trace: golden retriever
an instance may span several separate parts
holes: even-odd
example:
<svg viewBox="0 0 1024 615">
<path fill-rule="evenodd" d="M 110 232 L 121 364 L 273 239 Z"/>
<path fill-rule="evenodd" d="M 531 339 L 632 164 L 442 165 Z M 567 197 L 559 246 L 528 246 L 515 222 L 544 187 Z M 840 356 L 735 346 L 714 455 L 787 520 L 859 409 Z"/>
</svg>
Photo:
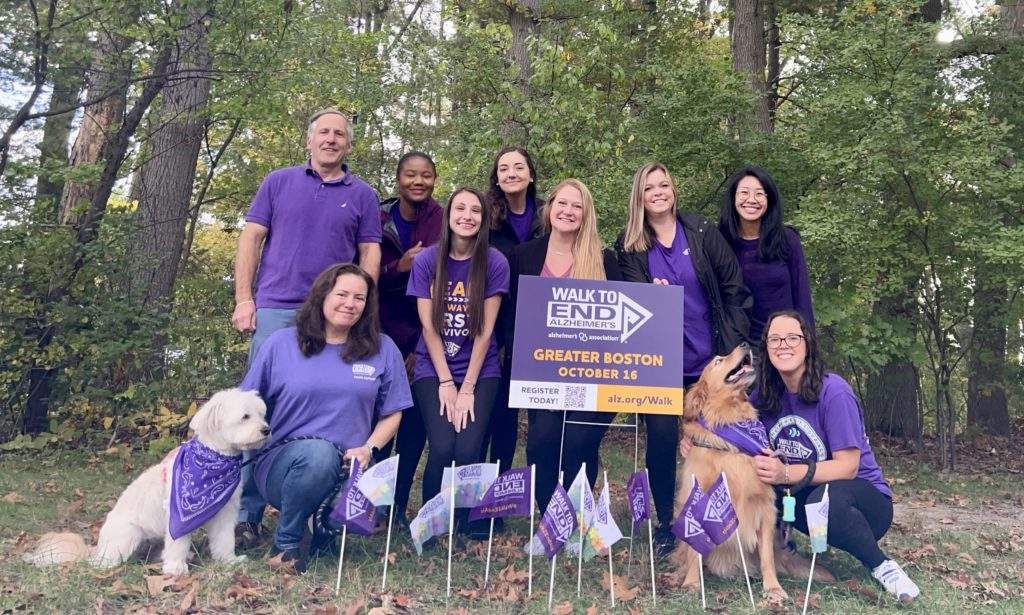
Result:
<svg viewBox="0 0 1024 615">
<path fill-rule="evenodd" d="M 684 407 L 683 435 L 695 444 L 677 474 L 677 489 L 675 508 L 678 514 L 689 494 L 694 476 L 705 493 L 724 471 L 727 478 L 730 494 L 737 514 L 739 538 L 752 574 L 761 572 L 764 596 L 774 601 L 786 600 L 787 595 L 779 583 L 776 570 L 777 556 L 783 565 L 783 572 L 796 576 L 809 574 L 809 565 L 796 555 L 775 551 L 779 546 L 775 540 L 776 510 L 774 489 L 758 479 L 752 458 L 699 424 L 696 420 L 701 416 L 709 427 L 757 419 L 757 412 L 747 399 L 746 391 L 756 377 L 750 349 L 743 343 L 726 356 L 715 356 L 704 369 L 698 382 L 687 391 Z M 733 577 L 743 572 L 735 538 L 732 538 L 713 550 L 704 560 L 707 569 L 716 576 Z M 681 541 L 672 554 L 673 562 L 686 571 L 683 587 L 692 590 L 698 587 L 697 552 Z"/>
</svg>

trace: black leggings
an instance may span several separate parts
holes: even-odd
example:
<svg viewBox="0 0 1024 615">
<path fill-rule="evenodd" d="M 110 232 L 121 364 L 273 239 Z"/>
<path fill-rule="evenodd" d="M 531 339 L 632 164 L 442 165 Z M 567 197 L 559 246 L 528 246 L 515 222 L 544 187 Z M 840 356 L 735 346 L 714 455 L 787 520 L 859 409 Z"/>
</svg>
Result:
<svg viewBox="0 0 1024 615">
<path fill-rule="evenodd" d="M 667 529 L 674 521 L 674 503 L 676 488 L 676 469 L 679 439 L 679 415 L 644 414 L 643 419 L 646 425 L 646 466 L 648 471 L 650 486 L 659 524 Z M 699 378 L 686 376 L 684 380 L 684 387 L 689 388 Z"/>
<path fill-rule="evenodd" d="M 563 420 L 602 423 L 602 425 L 577 425 L 572 423 L 565 425 L 565 438 L 562 453 L 561 469 L 564 473 L 563 485 L 569 487 L 583 463 L 587 463 L 587 475 L 592 488 L 596 481 L 599 459 L 599 446 L 608 426 L 615 417 L 615 413 L 584 412 L 576 411 L 565 413 L 560 411 L 528 410 L 528 428 L 526 450 L 528 464 L 536 464 L 535 496 L 540 511 L 545 510 L 558 482 L 559 447 L 562 436 Z"/>
<path fill-rule="evenodd" d="M 440 414 L 440 401 L 438 397 L 439 378 L 433 377 L 417 380 L 412 387 L 414 397 L 421 414 L 429 443 L 429 449 L 422 487 L 422 495 L 424 504 L 439 492 L 444 468 L 454 462 L 459 466 L 481 461 L 481 448 L 484 436 L 488 429 L 499 378 L 482 378 L 476 383 L 474 399 L 474 421 L 468 422 L 466 428 L 457 434 L 446 417 Z"/>
<path fill-rule="evenodd" d="M 518 409 L 508 408 L 509 390 L 509 378 L 504 374 L 499 384 L 491 417 L 490 426 L 483 442 L 481 453 L 481 459 L 487 459 L 487 451 L 490 447 L 490 462 L 500 461 L 500 472 L 504 472 L 511 468 L 517 444 L 519 416 Z"/>
<path fill-rule="evenodd" d="M 846 479 L 829 482 L 829 508 L 827 541 L 829 545 L 851 554 L 871 571 L 888 558 L 878 546 L 878 541 L 884 536 L 891 525 L 893 514 L 892 500 L 863 478 Z M 804 504 L 821 502 L 826 485 L 815 485 L 794 494 L 796 505 L 794 528 L 806 534 L 808 530 Z M 781 509 L 781 496 L 776 501 Z"/>
</svg>

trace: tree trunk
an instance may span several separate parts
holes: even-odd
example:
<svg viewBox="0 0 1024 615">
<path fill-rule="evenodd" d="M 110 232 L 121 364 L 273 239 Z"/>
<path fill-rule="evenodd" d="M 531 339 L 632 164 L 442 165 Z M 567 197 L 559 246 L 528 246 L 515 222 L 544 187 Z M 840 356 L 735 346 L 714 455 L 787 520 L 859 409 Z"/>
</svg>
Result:
<svg viewBox="0 0 1024 615">
<path fill-rule="evenodd" d="M 734 70 L 747 78 L 749 87 L 754 97 L 753 113 L 749 124 L 756 130 L 763 133 L 771 133 L 773 129 L 771 114 L 771 108 L 765 76 L 766 68 L 766 41 L 765 6 L 761 0 L 735 0 L 735 11 L 731 31 L 732 65 Z"/>
<path fill-rule="evenodd" d="M 59 220 L 59 205 L 64 187 L 63 173 L 68 164 L 68 147 L 70 134 L 75 111 L 69 111 L 61 114 L 47 116 L 44 123 L 42 140 L 39 145 L 40 155 L 40 171 L 37 177 L 36 200 L 40 203 L 45 200 L 54 213 L 53 220 Z M 78 100 L 84 85 L 84 72 L 71 69 L 59 69 L 54 71 L 53 90 L 48 107 L 51 111 L 73 107 Z"/>
<path fill-rule="evenodd" d="M 506 3 L 508 19 L 512 35 L 511 46 L 509 50 L 510 59 L 518 68 L 516 83 L 525 98 L 529 99 L 532 93 L 531 80 L 533 76 L 532 58 L 529 47 L 531 40 L 536 40 L 540 34 L 540 0 L 511 0 Z M 521 144 L 527 136 L 526 130 L 516 127 L 514 119 L 510 114 L 501 125 L 501 132 L 506 143 Z"/>
<path fill-rule="evenodd" d="M 918 394 L 918 375 L 912 362 L 901 358 L 892 360 L 877 371 L 869 375 L 864 402 L 865 427 L 870 431 L 881 431 L 891 436 L 900 437 L 917 441 L 922 434 Z M 914 304 L 906 299 L 914 294 L 909 292 L 901 296 L 895 295 L 881 298 L 875 307 L 876 314 L 889 318 L 910 319 Z"/>
<path fill-rule="evenodd" d="M 190 25 L 182 32 L 178 42 L 179 56 L 171 68 L 175 79 L 163 90 L 161 106 L 154 116 L 154 132 L 149 144 L 150 157 L 142 166 L 138 176 L 139 202 L 134 218 L 136 231 L 132 235 L 131 259 L 140 269 L 131 294 L 140 304 L 147 305 L 157 300 L 163 306 L 169 305 L 166 299 L 172 295 L 177 274 L 190 210 L 192 191 L 205 122 L 204 115 L 210 89 L 209 70 L 213 63 L 208 47 L 208 27 L 204 15 L 197 10 L 189 10 Z"/>
<path fill-rule="evenodd" d="M 992 435 L 1010 435 L 1010 426 L 1007 398 L 1005 387 L 1006 334 L 1007 330 L 1004 318 L 1008 300 L 1007 288 L 1001 277 L 987 265 L 977 267 L 975 274 L 975 293 L 973 305 L 973 339 L 970 351 L 967 407 L 968 413 L 968 426 Z"/>
<path fill-rule="evenodd" d="M 36 338 L 36 357 L 28 369 L 30 387 L 22 422 L 22 431 L 34 435 L 46 428 L 51 392 L 60 367 L 45 360 L 47 348 L 60 335 L 61 323 L 49 321 L 49 314 L 60 313 L 69 299 L 69 295 L 86 260 L 88 246 L 96 239 L 103 216 L 133 135 L 144 114 L 166 83 L 168 67 L 172 45 L 167 45 L 154 57 L 152 77 L 146 81 L 138 98 L 117 129 L 105 141 L 97 160 L 104 165 L 91 198 L 78 227 L 73 248 L 67 256 L 69 274 L 62 283 L 51 286 L 43 299 L 44 309 L 31 329 Z"/>
<path fill-rule="evenodd" d="M 771 123 L 774 127 L 775 114 L 778 106 L 779 90 L 779 83 L 781 75 L 781 59 L 780 55 L 781 39 L 778 15 L 778 0 L 767 0 L 766 13 L 766 20 L 767 30 L 766 34 L 767 44 L 767 72 L 766 95 L 770 110 Z"/>
<path fill-rule="evenodd" d="M 100 34 L 93 56 L 87 78 L 87 100 L 106 96 L 85 109 L 71 153 L 69 164 L 73 167 L 83 167 L 102 163 L 102 153 L 110 137 L 120 127 L 125 112 L 130 70 L 124 53 L 129 44 L 128 39 L 122 35 L 108 32 Z M 96 189 L 96 181 L 70 181 L 65 184 L 59 208 L 61 224 L 79 226 L 83 208 L 91 201 Z"/>
<path fill-rule="evenodd" d="M 937 23 L 941 20 L 943 8 L 943 4 L 942 0 L 926 0 L 920 10 L 920 16 L 925 22 Z"/>
</svg>

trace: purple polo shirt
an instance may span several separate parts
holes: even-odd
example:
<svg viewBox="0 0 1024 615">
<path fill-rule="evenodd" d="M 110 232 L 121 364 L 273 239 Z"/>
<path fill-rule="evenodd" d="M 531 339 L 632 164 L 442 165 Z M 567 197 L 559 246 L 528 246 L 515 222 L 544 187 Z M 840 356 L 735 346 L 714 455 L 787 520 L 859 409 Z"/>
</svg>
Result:
<svg viewBox="0 0 1024 615">
<path fill-rule="evenodd" d="M 381 239 L 379 201 L 376 192 L 367 183 L 348 172 L 347 165 L 343 165 L 344 177 L 324 182 L 308 164 L 274 170 L 265 178 L 252 203 L 245 220 L 266 227 L 268 232 L 263 248 L 256 283 L 255 301 L 258 308 L 295 309 L 301 305 L 317 275 L 332 264 L 356 261 L 359 243 L 379 243 Z"/>
<path fill-rule="evenodd" d="M 758 255 L 759 240 L 738 239 L 734 246 L 745 284 L 749 289 L 753 298 L 753 305 L 750 316 L 750 339 L 760 340 L 767 319 L 774 312 L 787 309 L 798 311 L 810 326 L 815 327 L 808 271 L 799 237 L 793 229 L 787 227 L 784 231 L 788 248 L 787 259 L 763 262 Z"/>
<path fill-rule="evenodd" d="M 677 221 L 675 235 L 672 246 L 666 248 L 655 237 L 652 246 L 648 251 L 648 266 L 651 277 L 665 279 L 672 285 L 682 286 L 684 291 L 684 375 L 690 377 L 698 377 L 712 356 L 712 342 L 710 305 L 703 287 L 700 282 L 693 265 L 688 244 L 682 224 Z"/>
<path fill-rule="evenodd" d="M 868 481 L 881 492 L 891 498 L 892 492 L 870 447 L 858 401 L 849 384 L 837 374 L 829 373 L 824 377 L 818 401 L 810 404 L 803 402 L 798 396 L 787 391 L 781 396 L 779 413 L 773 417 L 762 413 L 760 417 L 766 428 L 773 448 L 781 451 L 788 459 L 795 460 L 813 459 L 818 462 L 834 459 L 834 451 L 855 448 L 860 450 L 860 459 L 857 476 Z M 757 406 L 756 395 L 751 398 L 752 403 Z"/>
</svg>

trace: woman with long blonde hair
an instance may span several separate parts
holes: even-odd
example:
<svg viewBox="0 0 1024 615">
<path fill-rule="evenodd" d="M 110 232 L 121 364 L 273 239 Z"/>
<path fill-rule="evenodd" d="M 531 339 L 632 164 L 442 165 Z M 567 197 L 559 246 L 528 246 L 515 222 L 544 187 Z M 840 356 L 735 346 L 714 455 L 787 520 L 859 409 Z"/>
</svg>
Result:
<svg viewBox="0 0 1024 615">
<path fill-rule="evenodd" d="M 678 212 L 674 183 L 666 167 L 656 162 L 644 165 L 635 173 L 629 204 L 629 216 L 625 231 L 616 241 L 619 262 L 625 281 L 683 286 L 684 292 L 684 365 L 683 382 L 686 387 L 697 381 L 704 367 L 714 355 L 724 355 L 748 339 L 749 323 L 747 312 L 752 302 L 734 253 L 717 228 L 698 214 Z M 676 453 L 678 444 L 678 416 L 644 414 L 647 431 L 646 459 L 654 502 L 660 526 L 655 538 L 660 553 L 669 553 L 675 540 L 670 528 L 673 520 L 673 501 L 676 489 L 675 480 Z"/>
<path fill-rule="evenodd" d="M 578 179 L 566 179 L 553 187 L 541 212 L 544 235 L 515 247 L 510 260 L 511 283 L 509 301 L 511 317 L 503 321 L 508 347 L 512 347 L 515 303 L 517 299 L 519 274 L 546 277 L 620 281 L 622 277 L 613 250 L 604 248 L 597 231 L 596 211 L 590 191 Z M 536 465 L 536 499 L 543 511 L 556 486 L 559 469 L 563 470 L 566 484 L 571 482 L 585 461 L 591 486 L 596 482 L 599 444 L 615 414 L 590 412 L 562 412 L 530 409 L 526 450 L 528 463 Z M 566 424 L 560 462 L 560 440 L 565 419 L 598 424 L 592 425 Z"/>
</svg>

